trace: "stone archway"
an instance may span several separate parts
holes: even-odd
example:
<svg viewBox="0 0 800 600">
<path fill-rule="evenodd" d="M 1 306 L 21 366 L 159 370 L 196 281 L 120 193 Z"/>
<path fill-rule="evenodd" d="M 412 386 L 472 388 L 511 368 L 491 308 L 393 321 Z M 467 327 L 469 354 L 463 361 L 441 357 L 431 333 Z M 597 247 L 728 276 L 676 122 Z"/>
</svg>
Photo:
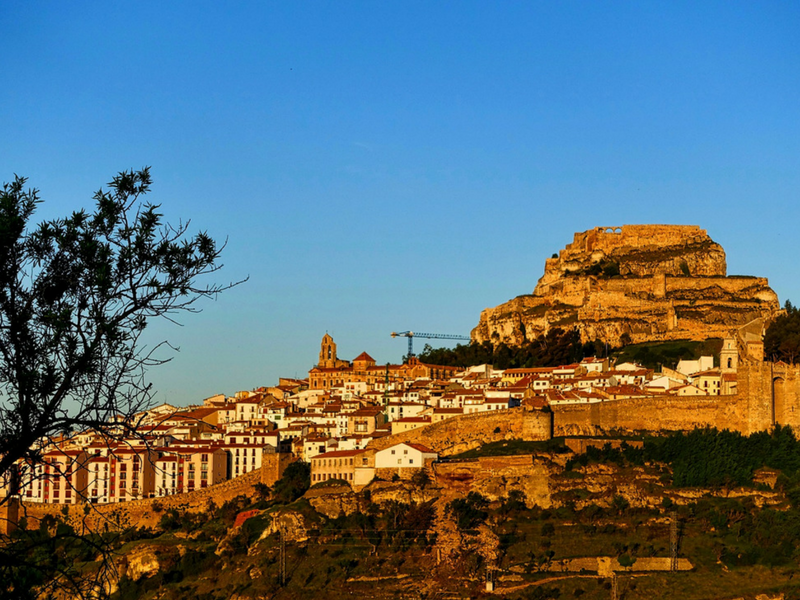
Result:
<svg viewBox="0 0 800 600">
<path fill-rule="evenodd" d="M 781 377 L 775 377 L 772 382 L 772 420 L 773 424 L 786 424 L 786 408 L 785 385 L 785 380 Z"/>
</svg>

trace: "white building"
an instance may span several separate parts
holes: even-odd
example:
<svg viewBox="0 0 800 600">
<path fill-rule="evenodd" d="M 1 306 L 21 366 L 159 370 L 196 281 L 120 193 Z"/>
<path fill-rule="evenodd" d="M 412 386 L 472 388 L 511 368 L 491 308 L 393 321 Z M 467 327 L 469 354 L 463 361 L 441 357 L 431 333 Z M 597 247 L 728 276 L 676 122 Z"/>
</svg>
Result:
<svg viewBox="0 0 800 600">
<path fill-rule="evenodd" d="M 424 468 L 426 460 L 437 460 L 438 454 L 432 450 L 420 444 L 410 443 L 400 443 L 393 446 L 380 450 L 375 453 L 375 468 Z"/>
</svg>

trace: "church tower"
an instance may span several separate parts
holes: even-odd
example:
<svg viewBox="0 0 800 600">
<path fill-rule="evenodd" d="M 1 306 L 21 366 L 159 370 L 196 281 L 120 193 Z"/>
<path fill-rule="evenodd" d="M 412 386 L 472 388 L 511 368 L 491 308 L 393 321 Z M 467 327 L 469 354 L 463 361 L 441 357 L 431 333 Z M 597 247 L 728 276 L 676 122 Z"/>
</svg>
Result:
<svg viewBox="0 0 800 600">
<path fill-rule="evenodd" d="M 729 373 L 736 373 L 738 366 L 738 350 L 736 342 L 733 337 L 726 337 L 723 342 L 723 346 L 720 353 L 720 365 L 722 374 Z"/>
<path fill-rule="evenodd" d="M 336 345 L 330 335 L 327 332 L 322 339 L 318 366 L 322 368 L 332 368 L 337 366 L 337 362 Z"/>
</svg>

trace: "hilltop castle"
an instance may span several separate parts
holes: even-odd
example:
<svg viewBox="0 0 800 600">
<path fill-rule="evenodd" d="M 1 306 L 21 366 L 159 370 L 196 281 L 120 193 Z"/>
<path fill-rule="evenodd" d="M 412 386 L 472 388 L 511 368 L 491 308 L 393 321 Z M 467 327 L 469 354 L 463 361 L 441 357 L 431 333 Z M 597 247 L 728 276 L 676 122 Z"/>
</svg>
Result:
<svg viewBox="0 0 800 600">
<path fill-rule="evenodd" d="M 663 340 L 723 338 L 732 330 L 755 319 L 773 317 L 779 310 L 778 298 L 766 278 L 726 275 L 725 251 L 697 226 L 667 225 L 625 225 L 621 227 L 601 227 L 575 234 L 573 242 L 545 262 L 545 270 L 531 295 L 523 295 L 482 312 L 479 323 L 472 333 L 472 341 L 522 345 L 555 327 L 579 329 L 583 341 L 601 340 L 613 345 Z"/>
</svg>

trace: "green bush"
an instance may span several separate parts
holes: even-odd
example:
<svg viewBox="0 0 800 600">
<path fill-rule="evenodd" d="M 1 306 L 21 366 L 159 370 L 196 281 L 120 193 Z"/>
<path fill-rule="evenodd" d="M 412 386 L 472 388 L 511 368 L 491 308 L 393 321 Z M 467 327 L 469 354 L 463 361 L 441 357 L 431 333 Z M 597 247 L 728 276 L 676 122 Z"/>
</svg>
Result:
<svg viewBox="0 0 800 600">
<path fill-rule="evenodd" d="M 288 504 L 301 497 L 310 487 L 310 465 L 302 461 L 297 461 L 290 464 L 285 470 L 281 478 L 275 484 L 273 488 L 273 502 L 277 504 Z"/>
<path fill-rule="evenodd" d="M 476 492 L 471 492 L 464 498 L 458 498 L 447 505 L 447 511 L 454 517 L 457 527 L 462 531 L 475 529 L 479 525 L 486 521 L 489 513 L 485 510 L 488 506 L 488 500 L 480 494 Z"/>
</svg>

